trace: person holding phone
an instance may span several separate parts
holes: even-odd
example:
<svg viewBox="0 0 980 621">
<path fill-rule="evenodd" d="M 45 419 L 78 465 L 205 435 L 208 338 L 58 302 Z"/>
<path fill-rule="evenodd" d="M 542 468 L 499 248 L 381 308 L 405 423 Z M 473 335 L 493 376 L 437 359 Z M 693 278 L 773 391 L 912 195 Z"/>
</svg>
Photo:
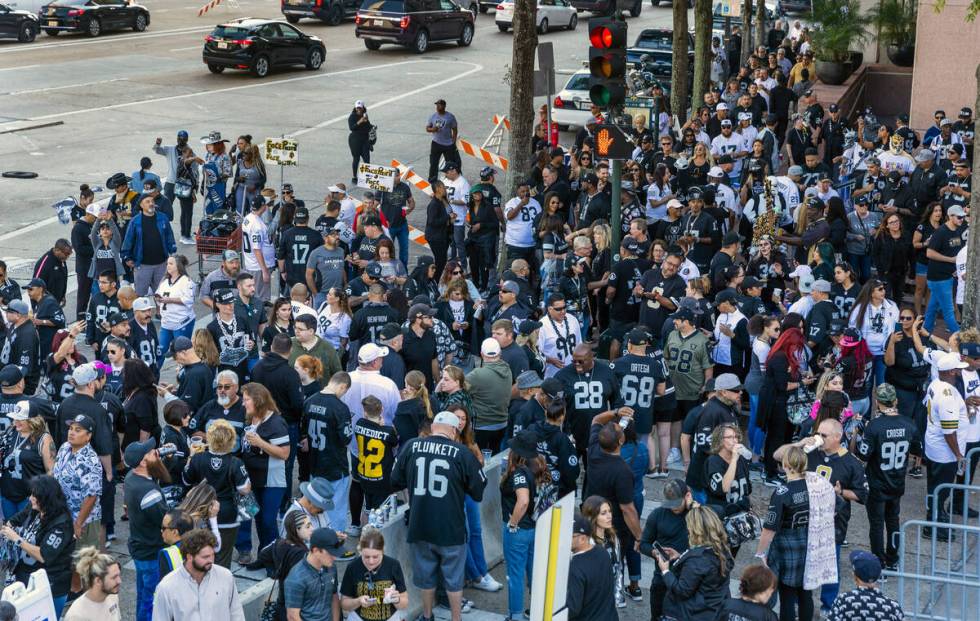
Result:
<svg viewBox="0 0 980 621">
<path fill-rule="evenodd" d="M 663 500 L 660 506 L 652 511 L 647 518 L 641 538 L 638 543 L 639 552 L 655 559 L 661 557 L 670 559 L 685 553 L 689 546 L 689 537 L 686 522 L 686 515 L 695 503 L 686 483 L 681 478 L 669 479 L 663 489 Z M 651 619 L 660 619 L 663 612 L 663 602 L 666 591 L 662 576 L 659 572 L 655 572 L 650 584 L 650 601 Z"/>
<path fill-rule="evenodd" d="M 386 621 L 395 617 L 398 612 L 408 608 L 409 600 L 406 584 L 401 566 L 398 560 L 384 554 L 384 537 L 378 529 L 364 531 L 359 543 L 359 557 L 351 561 L 346 571 L 340 588 L 341 608 L 348 613 L 348 621 Z"/>
</svg>

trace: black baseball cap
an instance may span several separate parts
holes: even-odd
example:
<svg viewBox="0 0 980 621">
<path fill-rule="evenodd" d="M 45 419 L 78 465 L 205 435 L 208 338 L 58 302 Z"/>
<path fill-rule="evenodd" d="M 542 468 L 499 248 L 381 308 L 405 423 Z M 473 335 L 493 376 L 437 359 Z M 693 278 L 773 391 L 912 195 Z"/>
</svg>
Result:
<svg viewBox="0 0 980 621">
<path fill-rule="evenodd" d="M 219 289 L 213 296 L 213 301 L 218 304 L 230 304 L 234 302 L 235 294 L 231 289 Z"/>
<path fill-rule="evenodd" d="M 649 341 L 649 337 L 646 331 L 638 328 L 633 328 L 626 336 L 628 344 L 637 346 L 642 345 L 646 345 Z"/>
<path fill-rule="evenodd" d="M 0 387 L 11 387 L 15 385 L 19 382 L 24 379 L 24 375 L 18 366 L 13 364 L 8 364 L 0 370 Z"/>
<path fill-rule="evenodd" d="M 563 397 L 564 391 L 564 384 L 559 380 L 552 377 L 544 380 L 541 385 L 542 392 L 551 399 L 559 399 Z"/>
<path fill-rule="evenodd" d="M 734 303 L 737 297 L 735 292 L 730 289 L 725 289 L 718 293 L 716 297 L 714 306 L 717 308 L 719 306 L 723 303 L 729 302 Z"/>
<path fill-rule="evenodd" d="M 111 327 L 130 321 L 131 315 L 128 311 L 121 311 L 112 313 L 107 317 L 107 321 Z"/>
<path fill-rule="evenodd" d="M 592 536 L 592 529 L 590 521 L 585 516 L 579 512 L 576 512 L 573 519 L 573 535 L 579 535 Z"/>
<path fill-rule="evenodd" d="M 309 210 L 305 207 L 298 207 L 295 212 L 294 217 L 294 221 L 301 222 L 308 221 L 309 217 Z"/>
<path fill-rule="evenodd" d="M 83 428 L 90 433 L 94 430 L 94 423 L 91 418 L 83 414 L 77 414 L 75 417 L 71 418 L 66 421 L 67 426 L 77 425 Z"/>
<path fill-rule="evenodd" d="M 312 532 L 309 544 L 311 550 L 315 548 L 329 552 L 337 552 L 343 548 L 343 544 L 339 539 L 334 529 L 330 528 L 318 528 Z"/>
<path fill-rule="evenodd" d="M 383 326 L 379 333 L 378 340 L 383 343 L 386 343 L 396 338 L 403 333 L 401 328 L 397 323 L 389 322 Z"/>
<path fill-rule="evenodd" d="M 689 489 L 684 480 L 677 478 L 668 480 L 663 489 L 664 500 L 661 503 L 661 507 L 668 509 L 672 509 L 680 507 L 683 503 Z"/>
<path fill-rule="evenodd" d="M 743 290 L 751 288 L 763 286 L 761 282 L 756 277 L 752 276 L 747 276 L 743 279 L 742 286 Z"/>
</svg>

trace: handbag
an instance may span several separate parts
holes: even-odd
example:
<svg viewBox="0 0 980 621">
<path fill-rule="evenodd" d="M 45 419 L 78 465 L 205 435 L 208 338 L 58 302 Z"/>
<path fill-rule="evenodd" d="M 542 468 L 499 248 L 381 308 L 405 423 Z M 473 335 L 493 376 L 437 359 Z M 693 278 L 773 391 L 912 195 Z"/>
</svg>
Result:
<svg viewBox="0 0 980 621">
<path fill-rule="evenodd" d="M 368 132 L 368 141 L 371 146 L 375 145 L 377 141 L 377 126 L 372 124 Z"/>
<path fill-rule="evenodd" d="M 280 561 L 277 567 L 274 577 L 274 583 L 264 603 L 260 614 L 259 621 L 279 621 L 278 610 L 277 611 L 278 596 L 273 601 L 273 594 L 278 592 L 280 577 L 282 566 L 285 560 L 285 555 Z"/>
<path fill-rule="evenodd" d="M 795 391 L 789 394 L 787 401 L 787 419 L 794 425 L 800 425 L 809 417 L 812 406 L 815 399 L 815 395 L 809 388 L 802 384 L 800 384 Z"/>
<path fill-rule="evenodd" d="M 728 536 L 728 542 L 731 547 L 736 547 L 742 545 L 743 543 L 757 539 L 761 535 L 762 525 L 761 520 L 755 515 L 748 511 L 743 511 L 735 514 L 724 519 L 725 530 Z"/>
<path fill-rule="evenodd" d="M 239 521 L 246 522 L 251 521 L 260 509 L 259 505 L 254 493 L 251 491 L 246 494 L 239 494 L 235 492 L 235 485 L 231 478 L 232 467 L 228 469 L 228 481 L 233 491 L 233 496 L 235 500 L 237 515 Z"/>
<path fill-rule="evenodd" d="M 180 198 L 188 198 L 192 195 L 193 189 L 193 183 L 188 179 L 176 179 L 174 190 L 176 196 Z"/>
</svg>

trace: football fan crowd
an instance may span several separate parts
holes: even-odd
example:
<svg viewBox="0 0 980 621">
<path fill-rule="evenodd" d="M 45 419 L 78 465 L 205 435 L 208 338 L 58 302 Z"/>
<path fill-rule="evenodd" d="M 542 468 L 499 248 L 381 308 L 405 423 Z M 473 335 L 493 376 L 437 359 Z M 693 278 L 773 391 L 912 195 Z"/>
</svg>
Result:
<svg viewBox="0 0 980 621">
<path fill-rule="evenodd" d="M 15 282 L 0 261 L 0 300 L 4 309 L 0 378 L 0 497 L 4 519 L 0 560 L 10 582 L 46 568 L 57 612 L 67 619 L 119 619 L 120 564 L 103 551 L 124 519 L 136 578 L 137 620 L 244 619 L 230 564 L 265 570 L 277 582 L 263 619 L 387 621 L 410 605 L 401 564 L 410 564 L 426 621 L 442 603 L 456 621 L 473 606 L 462 590 L 506 591 L 507 619 L 525 619 L 536 521 L 561 495 L 577 494 L 567 603 L 572 621 L 613 621 L 621 608 L 647 598 L 652 620 L 811 620 L 817 604 L 827 619 L 902 619 L 901 610 L 877 589 L 883 569 L 895 570 L 905 477 L 926 477 L 928 494 L 908 501 L 937 507 L 939 523 L 977 516 L 931 491 L 975 471 L 966 454 L 980 445 L 980 331 L 958 327 L 964 284 L 974 120 L 968 107 L 953 121 L 942 110 L 922 137 L 901 116 L 893 127 L 862 113 L 852 125 L 835 105 L 822 106 L 808 85 L 812 55 L 789 60 L 757 54 L 674 135 L 635 123 L 636 152 L 623 166 L 621 219 L 612 220 L 610 163 L 595 156 L 591 123 L 567 150 L 549 142 L 543 124 L 512 197 L 492 169 L 463 162 L 456 148 L 457 120 L 441 99 L 429 119 L 431 196 L 396 177 L 391 191 L 361 191 L 337 182 L 320 201 L 317 188 L 271 187 L 258 147 L 245 135 L 232 144 L 215 131 L 192 143 L 186 130 L 147 146 L 148 155 L 133 174 L 113 174 L 107 203 L 82 185 L 69 234 L 39 258 L 28 281 Z M 386 556 L 374 512 L 393 502 L 408 504 L 409 559 Z M 377 135 L 360 100 L 348 119 L 353 167 L 370 158 Z M 480 523 L 485 463 L 503 450 L 499 493 L 502 513 L 496 523 Z M 489 575 L 482 529 L 501 529 L 507 584 Z M 199 279 L 186 250 L 223 234 L 231 241 Z M 867 512 L 871 552 L 845 550 L 853 511 Z M 662 479 L 662 503 L 643 520 L 644 479 Z M 408 217 L 423 225 L 428 248 L 410 252 Z M 768 510 L 755 517 L 749 495 L 771 487 Z M 655 559 L 655 575 L 641 576 L 641 554 Z M 72 259 L 77 305 L 66 308 Z M 843 594 L 838 586 L 851 571 L 858 588 Z M 950 529 L 937 527 L 923 534 L 945 542 Z M 738 554 L 752 561 L 733 577 Z"/>
</svg>

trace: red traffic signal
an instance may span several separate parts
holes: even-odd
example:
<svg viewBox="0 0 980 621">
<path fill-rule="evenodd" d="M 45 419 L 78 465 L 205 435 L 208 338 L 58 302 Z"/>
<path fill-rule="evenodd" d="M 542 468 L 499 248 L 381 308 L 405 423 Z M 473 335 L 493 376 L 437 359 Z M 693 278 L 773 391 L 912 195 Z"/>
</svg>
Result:
<svg viewBox="0 0 980 621">
<path fill-rule="evenodd" d="M 589 52 L 590 88 L 590 100 L 602 108 L 624 104 L 626 92 L 625 84 L 626 66 L 627 26 L 624 20 L 612 17 L 596 17 L 589 20 L 589 40 L 591 46 Z"/>
<path fill-rule="evenodd" d="M 627 27 L 625 23 L 613 18 L 597 18 L 590 20 L 589 26 L 589 40 L 592 47 L 606 50 L 620 47 L 626 48 L 626 41 Z"/>
</svg>

